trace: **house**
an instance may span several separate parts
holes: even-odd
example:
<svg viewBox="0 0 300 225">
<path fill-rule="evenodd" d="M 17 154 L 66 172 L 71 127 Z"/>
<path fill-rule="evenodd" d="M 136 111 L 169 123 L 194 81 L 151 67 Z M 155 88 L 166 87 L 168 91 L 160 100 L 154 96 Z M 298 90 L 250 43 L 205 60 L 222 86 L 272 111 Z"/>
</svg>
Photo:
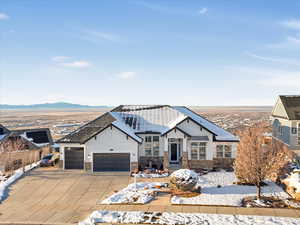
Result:
<svg viewBox="0 0 300 225">
<path fill-rule="evenodd" d="M 13 136 L 20 136 L 25 139 L 26 139 L 34 145 L 38 147 L 40 147 L 48 145 L 53 145 L 53 140 L 49 129 L 48 128 L 44 128 L 24 129 L 10 130 L 1 124 L 0 125 L 0 142 L 5 140 L 7 138 Z"/>
<path fill-rule="evenodd" d="M 300 157 L 300 95 L 282 95 L 278 97 L 278 98 L 274 107 L 272 111 L 272 138 L 286 144 L 289 149 L 293 151 Z"/>
<path fill-rule="evenodd" d="M 0 123 L 0 172 L 5 172 L 19 168 L 24 165 L 26 165 L 40 160 L 41 156 L 50 152 L 53 141 L 49 129 L 45 128 L 34 129 L 18 130 L 10 130 L 2 125 Z"/>
<path fill-rule="evenodd" d="M 64 169 L 84 169 L 88 171 L 131 171 L 148 167 L 161 169 L 162 168 L 200 168 L 227 167 L 231 165 L 236 154 L 236 146 L 239 139 L 230 133 L 219 127 L 213 123 L 187 108 L 182 106 L 156 105 L 122 105 L 86 124 L 58 141 L 60 145 L 60 167 Z"/>
</svg>

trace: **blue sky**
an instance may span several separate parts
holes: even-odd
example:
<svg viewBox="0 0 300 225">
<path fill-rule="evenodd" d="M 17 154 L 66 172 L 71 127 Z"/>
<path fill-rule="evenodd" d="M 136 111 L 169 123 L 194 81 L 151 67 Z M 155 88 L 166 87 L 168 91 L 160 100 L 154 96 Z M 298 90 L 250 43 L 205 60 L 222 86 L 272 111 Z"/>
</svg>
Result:
<svg viewBox="0 0 300 225">
<path fill-rule="evenodd" d="M 300 94 L 300 1 L 251 1 L 149 0 L 53 0 L 49 1 L 35 0 L 1 0 L 0 5 L 0 103 L 5 104 L 28 104 L 61 101 L 94 105 L 145 104 L 198 105 L 273 105 L 278 94 Z"/>
</svg>

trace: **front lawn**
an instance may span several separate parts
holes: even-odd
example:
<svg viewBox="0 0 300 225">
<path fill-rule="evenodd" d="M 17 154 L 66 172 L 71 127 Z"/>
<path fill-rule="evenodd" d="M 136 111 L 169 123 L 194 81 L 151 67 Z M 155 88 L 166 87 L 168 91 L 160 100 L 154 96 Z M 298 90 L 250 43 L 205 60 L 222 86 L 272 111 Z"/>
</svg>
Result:
<svg viewBox="0 0 300 225">
<path fill-rule="evenodd" d="M 241 206 L 242 201 L 245 197 L 254 196 L 256 195 L 256 186 L 241 185 L 233 184 L 236 180 L 234 172 L 229 172 L 221 171 L 219 172 L 211 172 L 207 174 L 200 176 L 201 194 L 195 197 L 187 198 L 175 196 L 171 197 L 171 204 L 184 204 L 207 205 L 211 205 L 234 206 Z M 289 195 L 279 186 L 273 182 L 269 181 L 266 181 L 266 185 L 262 187 L 262 195 L 269 197 L 273 197 L 283 199 L 289 198 Z"/>
</svg>

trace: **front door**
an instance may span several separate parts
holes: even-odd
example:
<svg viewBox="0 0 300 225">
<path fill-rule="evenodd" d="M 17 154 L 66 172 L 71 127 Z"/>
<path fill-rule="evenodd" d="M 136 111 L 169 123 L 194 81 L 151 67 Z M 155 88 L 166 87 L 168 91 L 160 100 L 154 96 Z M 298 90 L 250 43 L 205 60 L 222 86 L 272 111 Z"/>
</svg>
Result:
<svg viewBox="0 0 300 225">
<path fill-rule="evenodd" d="M 178 162 L 178 147 L 177 143 L 171 143 L 170 146 L 170 162 L 174 162 L 174 163 Z"/>
</svg>

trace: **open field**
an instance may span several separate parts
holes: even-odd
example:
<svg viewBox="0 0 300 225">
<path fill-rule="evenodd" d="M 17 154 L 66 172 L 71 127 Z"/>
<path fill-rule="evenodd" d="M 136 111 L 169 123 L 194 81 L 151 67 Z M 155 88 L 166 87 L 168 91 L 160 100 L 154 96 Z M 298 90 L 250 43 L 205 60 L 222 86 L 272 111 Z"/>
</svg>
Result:
<svg viewBox="0 0 300 225">
<path fill-rule="evenodd" d="M 22 129 L 29 128 L 46 127 L 50 129 L 53 137 L 55 140 L 63 136 L 76 129 L 80 126 L 112 109 L 110 108 L 100 109 L 81 109 L 37 110 L 0 110 L 0 123 L 10 129 Z M 192 106 L 191 109 L 226 129 L 233 132 L 246 126 L 250 126 L 258 122 L 268 122 L 272 108 L 267 106 L 232 107 L 228 106 L 224 107 L 206 107 Z"/>
</svg>

